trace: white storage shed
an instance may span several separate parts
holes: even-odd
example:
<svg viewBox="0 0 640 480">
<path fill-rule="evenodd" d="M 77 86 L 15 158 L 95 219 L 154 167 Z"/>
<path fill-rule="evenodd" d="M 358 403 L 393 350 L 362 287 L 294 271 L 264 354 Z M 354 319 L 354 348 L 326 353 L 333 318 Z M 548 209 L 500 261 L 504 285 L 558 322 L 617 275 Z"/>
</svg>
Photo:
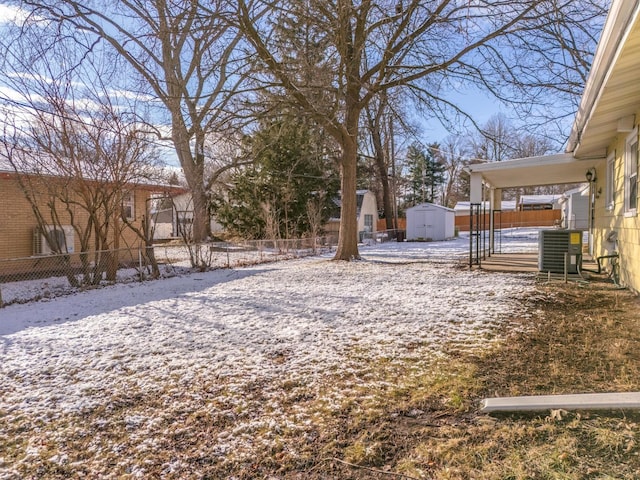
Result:
<svg viewBox="0 0 640 480">
<path fill-rule="evenodd" d="M 589 226 L 589 192 L 588 183 L 578 188 L 565 192 L 560 202 L 562 211 L 562 227 L 569 229 L 587 230 Z"/>
<path fill-rule="evenodd" d="M 406 215 L 406 230 L 407 240 L 437 241 L 446 240 L 455 236 L 455 213 L 453 209 L 429 203 L 423 203 L 407 209 Z"/>
</svg>

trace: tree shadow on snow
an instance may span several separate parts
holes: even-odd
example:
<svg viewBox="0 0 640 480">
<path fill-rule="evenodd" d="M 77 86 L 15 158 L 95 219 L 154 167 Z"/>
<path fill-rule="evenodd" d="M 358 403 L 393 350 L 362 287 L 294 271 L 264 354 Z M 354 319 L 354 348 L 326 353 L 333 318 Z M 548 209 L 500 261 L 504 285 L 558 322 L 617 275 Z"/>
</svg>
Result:
<svg viewBox="0 0 640 480">
<path fill-rule="evenodd" d="M 98 289 L 81 292 L 71 295 L 22 304 L 13 304 L 0 309 L 0 336 L 5 337 L 30 328 L 41 328 L 76 321 L 93 316 L 153 302 L 189 295 L 198 294 L 216 285 L 235 281 L 268 271 L 272 272 L 274 268 L 266 269 L 247 268 L 236 270 L 222 269 L 139 283 L 118 284 Z M 1 339 L 6 342 L 6 338 Z"/>
</svg>

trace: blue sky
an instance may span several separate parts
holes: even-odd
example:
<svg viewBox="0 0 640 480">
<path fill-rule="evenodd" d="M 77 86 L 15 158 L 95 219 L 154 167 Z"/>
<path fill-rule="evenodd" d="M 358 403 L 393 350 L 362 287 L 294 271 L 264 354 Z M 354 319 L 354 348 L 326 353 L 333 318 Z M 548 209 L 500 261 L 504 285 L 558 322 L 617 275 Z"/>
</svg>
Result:
<svg viewBox="0 0 640 480">
<path fill-rule="evenodd" d="M 493 116 L 501 112 L 509 118 L 514 118 L 514 124 L 519 124 L 513 111 L 499 101 L 472 87 L 464 89 L 459 86 L 458 91 L 450 90 L 446 93 L 447 98 L 471 116 L 478 125 L 483 125 Z M 467 121 L 459 126 L 457 132 L 453 132 L 444 127 L 437 118 L 424 118 L 416 111 L 416 116 L 413 120 L 423 128 L 419 140 L 427 143 L 435 141 L 441 141 L 453 133 L 474 133 L 473 126 Z M 0 25 L 22 19 L 19 9 L 0 2 Z M 12 93 L 6 89 L 0 90 L 0 95 L 10 97 Z M 176 163 L 175 155 L 165 155 L 170 163 Z M 565 138 L 558 138 L 558 145 L 564 142 Z M 20 97 L 13 97 L 14 100 Z"/>
</svg>

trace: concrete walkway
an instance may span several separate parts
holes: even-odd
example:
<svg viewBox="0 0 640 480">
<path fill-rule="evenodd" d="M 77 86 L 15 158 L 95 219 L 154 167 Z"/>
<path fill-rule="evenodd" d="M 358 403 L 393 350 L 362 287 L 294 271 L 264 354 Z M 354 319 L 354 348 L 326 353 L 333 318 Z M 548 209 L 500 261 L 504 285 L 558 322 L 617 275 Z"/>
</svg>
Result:
<svg viewBox="0 0 640 480">
<path fill-rule="evenodd" d="M 481 268 L 489 271 L 512 272 L 518 273 L 531 272 L 538 272 L 538 255 L 537 251 L 532 253 L 493 254 L 491 257 L 484 258 L 481 262 Z"/>
<path fill-rule="evenodd" d="M 488 271 L 519 273 L 523 273 L 538 272 L 538 252 L 531 252 L 527 253 L 523 253 L 493 254 L 491 257 L 487 257 L 481 261 L 481 268 Z M 585 257 L 582 264 L 585 269 L 597 270 L 597 264 L 589 257 Z M 583 276 L 587 276 L 587 272 L 583 272 Z M 577 277 L 577 275 L 572 276 Z"/>
</svg>

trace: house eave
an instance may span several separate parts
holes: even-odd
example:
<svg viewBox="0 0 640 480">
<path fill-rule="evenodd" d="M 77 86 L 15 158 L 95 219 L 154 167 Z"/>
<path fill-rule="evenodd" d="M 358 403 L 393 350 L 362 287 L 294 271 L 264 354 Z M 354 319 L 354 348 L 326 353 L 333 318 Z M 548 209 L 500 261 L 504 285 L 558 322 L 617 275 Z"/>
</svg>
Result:
<svg viewBox="0 0 640 480">
<path fill-rule="evenodd" d="M 576 158 L 584 158 L 600 154 L 617 134 L 617 124 L 619 119 L 634 113 L 640 104 L 640 91 L 637 87 L 636 68 L 636 60 L 640 54 L 640 0 L 630 1 L 614 0 L 606 20 L 585 87 L 566 148 L 566 152 L 572 152 Z"/>
</svg>

